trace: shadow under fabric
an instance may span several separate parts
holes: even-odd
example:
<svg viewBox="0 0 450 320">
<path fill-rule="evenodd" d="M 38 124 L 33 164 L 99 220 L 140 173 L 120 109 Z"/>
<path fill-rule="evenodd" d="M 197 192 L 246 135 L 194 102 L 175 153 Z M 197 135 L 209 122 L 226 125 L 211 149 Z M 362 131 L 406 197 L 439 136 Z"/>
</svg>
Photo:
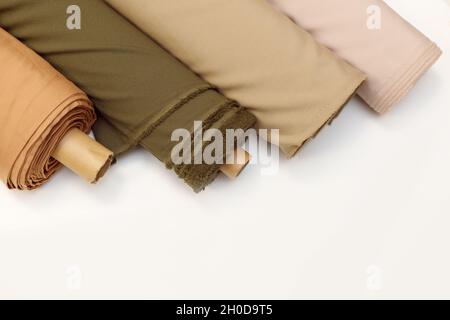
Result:
<svg viewBox="0 0 450 320">
<path fill-rule="evenodd" d="M 101 0 L 0 0 L 0 25 L 41 55 L 55 67 L 87 93 L 94 103 L 99 115 L 94 131 L 97 140 L 119 155 L 124 153 L 137 146 L 142 146 L 171 168 L 197 192 L 201 190 L 215 179 L 220 169 L 220 164 L 174 164 L 171 159 L 171 150 L 178 142 L 171 141 L 171 134 L 176 129 L 187 129 L 193 134 L 194 121 L 203 121 L 203 129 L 214 128 L 223 132 L 227 129 L 247 129 L 254 126 L 255 120 L 253 116 L 234 102 L 224 97 L 212 86 L 196 75 L 180 62 Z M 66 25 L 66 21 L 69 16 L 66 12 L 69 7 L 75 5 L 79 6 L 81 15 L 81 30 L 69 30 Z"/>
<path fill-rule="evenodd" d="M 440 57 L 441 51 L 436 45 L 401 17 L 384 2 L 379 0 L 268 0 L 302 27 L 311 32 L 316 39 L 353 65 L 367 74 L 367 80 L 358 93 L 374 110 L 380 113 L 384 113 L 391 109 L 393 105 L 406 95 L 417 81 Z M 370 23 L 374 24 L 371 28 Z"/>
<path fill-rule="evenodd" d="M 62 140 L 66 137 L 67 133 L 77 129 L 89 134 L 96 117 L 91 103 L 86 95 L 72 83 L 65 78 L 37 54 L 28 48 L 0 27 L 0 179 L 11 189 L 29 190 L 37 188 L 47 181 L 61 165 L 52 156 Z"/>
<path fill-rule="evenodd" d="M 206 80 L 221 89 L 224 94 L 248 108 L 257 118 L 257 126 L 262 129 L 280 129 L 279 145 L 282 151 L 289 157 L 293 156 L 306 142 L 317 134 L 323 126 L 332 121 L 354 94 L 365 78 L 362 73 L 319 44 L 306 32 L 281 13 L 274 9 L 268 2 L 260 0 L 128 0 L 105 0 Z"/>
</svg>

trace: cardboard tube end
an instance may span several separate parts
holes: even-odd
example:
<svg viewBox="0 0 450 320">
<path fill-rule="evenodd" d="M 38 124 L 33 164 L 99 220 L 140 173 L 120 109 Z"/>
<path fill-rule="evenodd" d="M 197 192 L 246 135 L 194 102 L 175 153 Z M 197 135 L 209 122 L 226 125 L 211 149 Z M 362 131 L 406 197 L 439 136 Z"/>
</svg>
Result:
<svg viewBox="0 0 450 320">
<path fill-rule="evenodd" d="M 109 150 L 80 130 L 78 129 L 71 129 L 62 140 L 54 152 L 52 156 L 63 165 L 90 183 L 95 183 L 104 176 L 112 164 L 113 158 L 113 152 Z"/>
<path fill-rule="evenodd" d="M 241 173 L 249 163 L 251 160 L 251 155 L 246 151 L 240 148 L 235 150 L 234 154 L 227 159 L 227 163 L 221 166 L 220 171 L 230 179 L 236 179 Z"/>
</svg>

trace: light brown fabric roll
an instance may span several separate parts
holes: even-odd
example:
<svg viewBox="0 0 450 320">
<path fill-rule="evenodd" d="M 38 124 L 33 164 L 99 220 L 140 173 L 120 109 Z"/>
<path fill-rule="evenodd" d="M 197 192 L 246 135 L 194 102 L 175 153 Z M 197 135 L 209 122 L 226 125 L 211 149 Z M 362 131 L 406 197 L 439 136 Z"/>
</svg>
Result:
<svg viewBox="0 0 450 320">
<path fill-rule="evenodd" d="M 365 79 L 363 74 L 317 43 L 312 37 L 265 1 L 259 0 L 191 0 L 187 1 L 171 0 L 106 0 L 114 7 L 208 81 L 218 87 L 228 96 L 248 108 L 258 118 L 258 127 L 268 129 L 280 129 L 280 147 L 289 156 L 294 155 L 305 142 L 314 136 L 321 128 L 335 117 Z"/>
<path fill-rule="evenodd" d="M 34 52 L 2 29 L 0 31 L 0 178 L 9 188 L 26 189 L 34 189 L 47 181 L 50 177 L 61 165 L 50 156 L 68 131 L 76 128 L 88 133 L 95 120 L 95 113 L 90 101 L 84 93 L 60 74 Z"/>
</svg>

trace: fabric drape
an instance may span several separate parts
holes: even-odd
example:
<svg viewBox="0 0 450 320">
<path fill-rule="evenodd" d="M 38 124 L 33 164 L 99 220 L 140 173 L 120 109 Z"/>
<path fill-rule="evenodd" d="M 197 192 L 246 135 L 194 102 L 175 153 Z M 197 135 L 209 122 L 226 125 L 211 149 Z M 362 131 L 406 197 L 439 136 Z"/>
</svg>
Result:
<svg viewBox="0 0 450 320">
<path fill-rule="evenodd" d="M 384 2 L 380 0 L 268 0 L 302 27 L 311 32 L 316 39 L 340 56 L 367 74 L 368 78 L 364 85 L 359 89 L 359 95 L 375 110 L 380 113 L 384 113 L 405 96 L 417 81 L 435 62 L 441 54 L 441 50 L 431 41 L 401 17 Z"/>
<path fill-rule="evenodd" d="M 221 164 L 173 164 L 170 151 L 177 142 L 172 141 L 171 134 L 175 129 L 185 128 L 193 134 L 194 121 L 203 121 L 203 129 L 214 128 L 222 131 L 238 128 L 245 129 L 254 126 L 255 118 L 236 103 L 224 97 L 211 85 L 204 81 L 105 3 L 99 0 L 0 0 L 0 25 L 37 52 L 87 93 L 94 103 L 100 117 L 93 129 L 98 140 L 119 155 L 124 153 L 137 146 L 144 147 L 172 169 L 196 191 L 200 191 L 217 177 Z M 80 28 L 68 28 L 68 22 L 75 20 L 78 11 Z"/>
<path fill-rule="evenodd" d="M 106 0 L 110 4 L 206 80 L 220 88 L 224 94 L 245 106 L 257 117 L 259 129 L 280 129 L 280 147 L 289 156 L 293 156 L 303 144 L 315 135 L 321 128 L 335 117 L 364 80 L 363 74 L 314 41 L 312 37 L 265 1 L 257 0 L 191 0 L 187 1 L 171 0 Z"/>
<path fill-rule="evenodd" d="M 88 133 L 96 118 L 92 104 L 86 95 L 71 82 L 66 79 L 37 54 L 0 28 L 0 174 L 0 178 L 9 188 L 25 190 L 35 189 L 47 181 L 61 165 L 52 156 L 59 143 L 71 129 L 77 129 Z"/>
</svg>

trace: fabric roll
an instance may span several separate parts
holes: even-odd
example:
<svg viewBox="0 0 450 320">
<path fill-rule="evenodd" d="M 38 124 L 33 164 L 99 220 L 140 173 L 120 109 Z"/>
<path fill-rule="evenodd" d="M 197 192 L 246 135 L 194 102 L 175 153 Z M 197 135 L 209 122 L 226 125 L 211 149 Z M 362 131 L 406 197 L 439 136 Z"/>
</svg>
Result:
<svg viewBox="0 0 450 320">
<path fill-rule="evenodd" d="M 70 130 L 77 129 L 88 133 L 96 118 L 93 107 L 87 96 L 71 82 L 66 79 L 37 54 L 25 46 L 0 27 L 0 174 L 0 178 L 9 188 L 25 190 L 35 189 L 47 181 L 61 165 L 52 155 L 59 143 Z"/>
<path fill-rule="evenodd" d="M 401 17 L 384 2 L 380 0 L 323 0 L 319 1 L 311 0 L 268 0 L 302 27 L 311 32 L 316 39 L 365 73 L 369 77 L 359 91 L 359 95 L 377 112 L 384 113 L 391 109 L 400 99 L 406 95 L 422 75 L 437 61 L 441 54 L 441 50 L 431 41 Z"/>
<path fill-rule="evenodd" d="M 15 36 L 36 51 L 89 95 L 98 111 L 99 119 L 94 127 L 95 137 L 118 155 L 122 154 L 137 146 L 142 146 L 171 168 L 196 191 L 204 189 L 218 174 L 221 164 L 175 164 L 171 157 L 172 148 L 178 143 L 171 140 L 173 130 L 185 128 L 194 135 L 194 121 L 202 121 L 202 129 L 215 128 L 223 132 L 227 129 L 247 129 L 255 124 L 255 118 L 236 103 L 226 98 L 211 85 L 203 80 L 101 0 L 0 0 L 0 24 Z"/>
<path fill-rule="evenodd" d="M 280 147 L 289 156 L 293 156 L 307 140 L 315 136 L 318 131 L 335 117 L 364 80 L 363 74 L 314 41 L 308 33 L 299 28 L 285 16 L 272 8 L 269 3 L 259 0 L 191 0 L 187 1 L 169 0 L 106 0 L 110 4 L 209 82 L 220 88 L 224 94 L 245 106 L 257 117 L 259 129 L 280 129 Z"/>
</svg>

